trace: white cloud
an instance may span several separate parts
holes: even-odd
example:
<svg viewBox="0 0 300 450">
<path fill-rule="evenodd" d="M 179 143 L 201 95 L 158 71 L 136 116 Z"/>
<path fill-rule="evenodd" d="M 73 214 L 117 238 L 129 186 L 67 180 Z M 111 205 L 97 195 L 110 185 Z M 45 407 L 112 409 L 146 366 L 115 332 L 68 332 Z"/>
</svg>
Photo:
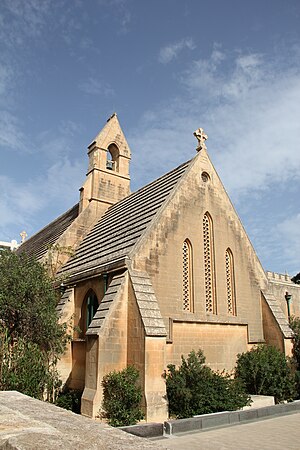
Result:
<svg viewBox="0 0 300 450">
<path fill-rule="evenodd" d="M 110 85 L 92 77 L 90 77 L 84 81 L 79 85 L 79 89 L 87 94 L 92 95 L 96 95 L 111 96 L 115 95 L 115 91 L 114 90 Z"/>
<path fill-rule="evenodd" d="M 297 231 L 300 211 L 299 201 L 293 201 L 283 194 L 293 184 L 293 198 L 300 198 L 300 60 L 294 55 L 299 55 L 299 48 L 269 56 L 253 53 L 229 52 L 215 46 L 210 56 L 191 63 L 188 69 L 181 73 L 176 97 L 167 103 L 163 102 L 155 109 L 146 112 L 137 127 L 128 138 L 134 155 L 133 166 L 139 180 L 134 188 L 162 174 L 162 170 L 170 169 L 195 155 L 196 142 L 192 133 L 197 127 L 203 127 L 209 137 L 207 143 L 208 151 L 225 186 L 242 216 L 243 221 L 249 225 L 248 232 L 255 242 L 263 264 L 272 270 L 293 272 L 299 259 L 299 235 Z M 282 223 L 282 217 L 287 209 L 296 219 L 277 228 L 276 221 Z M 277 193 L 281 205 L 275 210 L 272 192 Z M 280 231 L 286 229 L 286 238 Z M 274 229 L 274 237 L 269 235 Z M 259 219 L 251 220 L 252 216 Z"/>
<path fill-rule="evenodd" d="M 25 144 L 26 140 L 23 133 L 20 128 L 20 125 L 18 120 L 14 115 L 7 111 L 0 111 L 0 148 L 3 147 L 7 149 L 19 150 L 27 152 L 30 151 Z"/>
<path fill-rule="evenodd" d="M 290 275 L 294 275 L 300 271 L 299 261 L 300 249 L 300 213 L 296 214 L 296 215 L 289 217 L 279 224 L 277 226 L 274 231 L 277 238 L 277 242 L 281 241 L 283 250 L 282 257 L 283 264 L 285 263 L 290 269 Z"/>
<path fill-rule="evenodd" d="M 57 216 L 69 208 L 79 200 L 78 186 L 78 180 L 84 181 L 82 177 L 86 167 L 83 167 L 83 163 L 77 160 L 72 161 L 65 156 L 49 167 L 45 174 L 25 182 L 17 181 L 6 176 L 0 176 L 0 189 L 1 193 L 0 202 L 0 214 L 1 218 L 0 229 L 0 234 L 3 240 L 19 239 L 18 233 L 24 229 L 28 232 L 29 235 L 36 231 L 36 228 L 41 228 L 44 224 L 34 222 L 39 220 L 39 213 L 45 215 L 46 210 L 53 210 L 57 211 Z M 8 230 L 16 235 L 8 235 Z M 55 219 L 50 217 L 49 220 Z"/>
<path fill-rule="evenodd" d="M 160 63 L 165 64 L 169 63 L 173 60 L 177 58 L 180 52 L 187 48 L 188 49 L 192 50 L 196 48 L 196 47 L 192 38 L 185 38 L 179 41 L 165 46 L 160 49 L 158 59 Z"/>
<path fill-rule="evenodd" d="M 30 47 L 30 43 L 45 30 L 52 12 L 52 4 L 51 0 L 3 0 L 1 4 L 0 21 L 0 37 L 1 47 L 0 52 L 1 58 L 0 69 L 0 149 L 4 152 L 15 150 L 28 153 L 33 151 L 32 145 L 28 138 L 23 131 L 24 123 L 18 117 L 18 111 L 23 102 L 20 93 L 20 76 L 24 82 L 25 77 L 23 73 L 26 72 L 22 66 L 22 52 L 18 53 L 20 46 L 27 46 L 26 50 Z"/>
<path fill-rule="evenodd" d="M 117 24 L 117 34 L 122 35 L 127 33 L 130 31 L 129 26 L 132 20 L 132 16 L 130 10 L 130 6 L 131 0 L 97 0 L 97 2 L 103 11 L 104 8 L 105 14 L 109 14 L 109 20 L 113 19 Z"/>
<path fill-rule="evenodd" d="M 53 5 L 52 4 L 51 0 L 3 0 L 2 5 L 2 18 L 1 37 L 4 38 L 7 45 L 23 45 L 25 36 L 36 36 L 40 35 L 46 23 L 46 18 Z"/>
<path fill-rule="evenodd" d="M 171 154 L 174 160 L 182 161 L 183 155 L 192 156 L 195 145 L 192 136 L 193 130 L 201 125 L 209 135 L 207 145 L 212 158 L 216 163 L 227 187 L 234 192 L 235 198 L 252 190 L 263 190 L 277 182 L 287 181 L 291 176 L 298 178 L 300 174 L 299 170 L 300 158 L 299 146 L 300 142 L 300 65 L 291 67 L 275 58 L 271 61 L 258 54 L 239 54 L 230 55 L 215 47 L 209 59 L 201 59 L 191 64 L 190 68 L 182 74 L 181 81 L 184 88 L 179 95 L 168 104 L 160 104 L 156 111 L 147 111 L 137 131 L 132 137 L 133 145 L 144 147 L 143 155 L 153 155 L 153 149 L 160 149 L 160 158 Z M 191 142 L 190 150 L 182 144 Z M 153 170 L 158 171 L 153 161 Z"/>
<path fill-rule="evenodd" d="M 12 76 L 12 72 L 9 66 L 7 65 L 5 65 L 2 61 L 2 63 L 0 66 L 0 99 L 6 93 L 9 87 L 11 78 Z"/>
</svg>

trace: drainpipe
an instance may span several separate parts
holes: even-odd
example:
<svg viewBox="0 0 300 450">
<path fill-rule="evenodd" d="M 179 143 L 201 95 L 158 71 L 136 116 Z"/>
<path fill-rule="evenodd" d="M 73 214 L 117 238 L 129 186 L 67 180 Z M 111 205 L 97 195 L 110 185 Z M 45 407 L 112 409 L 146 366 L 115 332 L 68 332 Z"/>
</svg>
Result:
<svg viewBox="0 0 300 450">
<path fill-rule="evenodd" d="M 288 319 L 290 322 L 290 315 L 291 317 L 290 311 L 290 307 L 292 300 L 292 295 L 287 292 L 286 291 L 285 295 L 286 302 L 287 304 Z"/>
<path fill-rule="evenodd" d="M 105 296 L 107 289 L 108 275 L 106 272 L 104 275 L 103 273 L 104 288 L 104 294 Z"/>
</svg>

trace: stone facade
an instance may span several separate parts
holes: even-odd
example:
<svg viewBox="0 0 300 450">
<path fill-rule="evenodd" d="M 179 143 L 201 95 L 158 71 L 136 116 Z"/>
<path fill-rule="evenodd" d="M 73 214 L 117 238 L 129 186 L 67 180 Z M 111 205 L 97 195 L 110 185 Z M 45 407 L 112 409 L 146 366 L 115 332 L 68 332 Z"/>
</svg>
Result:
<svg viewBox="0 0 300 450">
<path fill-rule="evenodd" d="M 179 364 L 182 355 L 186 356 L 193 349 L 203 349 L 208 364 L 214 369 L 231 371 L 234 367 L 237 354 L 246 351 L 256 344 L 265 342 L 275 345 L 287 354 L 291 353 L 292 333 L 288 325 L 286 293 L 292 294 L 293 302 L 290 306 L 290 313 L 300 315 L 300 287 L 292 283 L 289 277 L 270 273 L 265 273 L 236 212 L 209 158 L 205 143 L 207 137 L 201 128 L 194 133 L 198 141 L 197 153 L 194 158 L 134 193 L 130 194 L 129 175 L 130 150 L 117 118 L 114 114 L 88 148 L 89 164 L 86 180 L 81 189 L 79 204 L 23 244 L 19 251 L 29 251 L 43 259 L 48 257 L 46 244 L 53 243 L 74 248 L 75 256 L 64 255 L 58 275 L 63 278 L 66 289 L 58 308 L 62 321 L 68 321 L 75 329 L 72 342 L 60 363 L 60 370 L 64 381 L 74 388 L 83 389 L 82 414 L 93 417 L 98 414 L 102 399 L 101 380 L 106 373 L 134 364 L 139 370 L 143 394 L 143 406 L 147 421 L 160 421 L 167 418 L 167 410 L 165 384 L 162 375 L 168 363 Z"/>
</svg>

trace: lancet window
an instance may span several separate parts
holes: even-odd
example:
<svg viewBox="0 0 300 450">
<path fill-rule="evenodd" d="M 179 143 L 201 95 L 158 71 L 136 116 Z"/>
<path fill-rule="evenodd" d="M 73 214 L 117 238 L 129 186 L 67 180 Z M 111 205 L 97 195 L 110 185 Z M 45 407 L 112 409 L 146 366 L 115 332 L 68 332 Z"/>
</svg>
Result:
<svg viewBox="0 0 300 450">
<path fill-rule="evenodd" d="M 227 303 L 228 313 L 231 315 L 235 316 L 236 314 L 236 300 L 235 289 L 234 270 L 234 266 L 233 255 L 230 249 L 228 248 L 225 253 L 225 257 L 226 277 L 226 285 L 227 299 Z"/>
<path fill-rule="evenodd" d="M 82 308 L 82 313 L 81 328 L 84 335 L 86 332 L 97 310 L 99 305 L 97 297 L 93 290 L 90 290 L 87 294 L 83 303 Z"/>
<path fill-rule="evenodd" d="M 192 278 L 192 249 L 190 241 L 186 239 L 183 244 L 182 249 L 182 292 L 183 310 L 193 312 L 193 301 Z"/>
<path fill-rule="evenodd" d="M 213 241 L 213 225 L 211 217 L 209 213 L 205 213 L 203 219 L 203 230 L 204 252 L 204 265 L 205 287 L 205 302 L 206 312 L 209 313 L 216 314 L 217 310 L 216 305 L 215 278 L 214 250 Z"/>
</svg>

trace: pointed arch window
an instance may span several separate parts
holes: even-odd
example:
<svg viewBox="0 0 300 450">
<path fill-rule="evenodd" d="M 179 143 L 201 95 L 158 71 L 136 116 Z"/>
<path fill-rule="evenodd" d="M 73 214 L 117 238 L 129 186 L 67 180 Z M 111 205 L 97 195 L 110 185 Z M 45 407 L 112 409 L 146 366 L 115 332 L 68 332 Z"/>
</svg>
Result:
<svg viewBox="0 0 300 450">
<path fill-rule="evenodd" d="M 192 247 L 190 242 L 187 238 L 183 243 L 182 250 L 182 302 L 183 310 L 186 311 L 193 312 L 193 299 L 192 276 Z"/>
<path fill-rule="evenodd" d="M 234 261 L 232 251 L 228 247 L 225 253 L 226 280 L 226 284 L 227 302 L 228 314 L 235 316 L 236 316 L 236 295 L 235 290 L 234 267 Z"/>
<path fill-rule="evenodd" d="M 99 304 L 97 297 L 94 291 L 93 290 L 89 290 L 82 305 L 81 320 L 81 326 L 82 334 L 85 335 L 86 331 L 87 331 L 92 320 L 98 308 Z"/>
<path fill-rule="evenodd" d="M 210 214 L 206 212 L 203 217 L 203 231 L 204 253 L 204 265 L 205 287 L 205 307 L 207 313 L 215 314 L 217 313 L 216 300 L 215 277 L 214 247 L 213 236 L 213 223 Z"/>
</svg>

